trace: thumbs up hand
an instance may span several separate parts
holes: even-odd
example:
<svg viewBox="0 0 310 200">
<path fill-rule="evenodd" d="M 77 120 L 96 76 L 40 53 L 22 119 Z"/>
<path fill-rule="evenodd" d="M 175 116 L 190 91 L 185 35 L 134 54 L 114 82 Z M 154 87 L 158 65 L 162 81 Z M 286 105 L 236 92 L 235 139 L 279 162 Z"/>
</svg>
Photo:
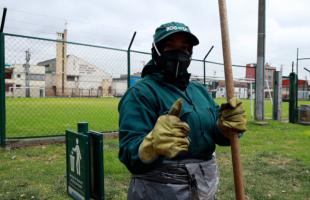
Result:
<svg viewBox="0 0 310 200">
<path fill-rule="evenodd" d="M 153 161 L 160 155 L 164 156 L 168 158 L 172 158 L 178 155 L 179 153 L 188 151 L 189 141 L 187 137 L 190 129 L 187 123 L 181 121 L 179 117 L 182 107 L 182 99 L 180 98 L 175 101 L 167 115 L 163 115 L 159 117 L 153 129 L 144 139 L 140 145 L 139 150 L 139 156 L 142 162 L 149 163 Z"/>
<path fill-rule="evenodd" d="M 173 115 L 177 117 L 179 117 L 181 113 L 182 107 L 182 99 L 180 98 L 176 100 L 171 107 L 168 113 L 169 115 Z"/>
</svg>

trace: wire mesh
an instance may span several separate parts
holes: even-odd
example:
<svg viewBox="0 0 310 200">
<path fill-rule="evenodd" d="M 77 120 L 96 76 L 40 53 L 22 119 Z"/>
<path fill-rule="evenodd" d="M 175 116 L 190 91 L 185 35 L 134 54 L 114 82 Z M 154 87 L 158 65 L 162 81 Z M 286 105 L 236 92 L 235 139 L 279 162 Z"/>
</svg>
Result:
<svg viewBox="0 0 310 200">
<path fill-rule="evenodd" d="M 6 130 L 8 138 L 60 135 L 64 134 L 64 129 L 75 129 L 76 123 L 82 121 L 86 121 L 90 123 L 92 129 L 105 132 L 114 131 L 118 129 L 117 123 L 118 119 L 117 106 L 119 99 L 115 97 L 118 90 L 126 91 L 127 87 L 127 53 L 123 50 L 117 50 L 96 46 L 42 39 L 19 36 L 6 35 L 5 39 L 6 83 L 6 95 L 7 99 L 6 103 L 7 119 Z"/>
<path fill-rule="evenodd" d="M 74 129 L 77 122 L 82 121 L 88 121 L 94 130 L 105 132 L 118 130 L 117 123 L 118 119 L 117 106 L 119 99 L 127 90 L 127 51 L 100 46 L 40 38 L 9 34 L 5 35 L 6 82 L 7 138 L 62 135 L 65 129 Z M 152 57 L 149 52 L 130 51 L 130 86 L 140 79 L 141 72 L 144 66 Z M 216 90 L 215 79 L 223 79 L 224 74 L 223 65 L 219 63 L 206 62 L 206 76 L 210 90 Z M 193 80 L 203 81 L 203 61 L 193 59 L 189 68 Z M 61 33 L 58 38 L 63 39 Z M 224 84 L 220 85 L 224 89 Z M 220 90 L 224 94 L 224 90 Z"/>
<path fill-rule="evenodd" d="M 117 107 L 120 97 L 127 91 L 128 65 L 128 55 L 126 50 L 94 45 L 32 37 L 19 35 L 5 34 L 5 57 L 6 123 L 6 133 L 9 138 L 31 137 L 59 135 L 63 135 L 65 129 L 75 129 L 76 122 L 87 121 L 94 130 L 103 132 L 118 131 L 118 116 Z M 224 71 L 223 63 L 193 59 L 188 70 L 191 74 L 191 80 L 202 82 L 214 98 L 226 98 Z M 235 94 L 238 98 L 247 99 L 246 107 L 252 120 L 254 116 L 255 87 L 254 80 L 255 68 L 251 66 L 233 65 L 233 75 L 235 82 Z M 141 79 L 141 71 L 151 58 L 151 53 L 131 50 L 130 55 L 130 87 Z M 272 114 L 273 77 L 271 72 L 266 72 L 266 78 L 265 107 L 265 116 L 270 119 Z M 282 91 L 282 97 L 284 101 L 288 101 L 289 93 L 288 88 L 284 83 Z M 309 86 L 305 84 L 302 89 L 302 95 L 309 99 Z M 287 117 L 287 102 L 283 102 L 284 119 Z M 63 39 L 60 33 L 58 38 Z"/>
</svg>

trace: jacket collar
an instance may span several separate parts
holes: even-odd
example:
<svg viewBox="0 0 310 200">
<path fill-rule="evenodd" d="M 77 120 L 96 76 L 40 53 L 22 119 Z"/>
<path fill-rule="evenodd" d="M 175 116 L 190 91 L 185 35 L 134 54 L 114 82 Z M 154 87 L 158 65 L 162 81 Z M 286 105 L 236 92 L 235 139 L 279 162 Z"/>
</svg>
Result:
<svg viewBox="0 0 310 200">
<path fill-rule="evenodd" d="M 184 91 L 183 91 L 176 86 L 172 84 L 166 82 L 163 78 L 163 74 L 161 74 L 161 70 L 156 66 L 153 60 L 150 60 L 145 66 L 142 71 L 142 73 L 141 77 L 145 78 L 146 79 L 152 79 L 154 80 L 164 87 L 168 88 L 171 90 L 176 92 L 177 93 L 183 98 L 189 102 L 191 102 L 191 100 L 189 96 L 188 97 L 188 93 L 191 89 L 191 85 L 190 83 Z"/>
</svg>

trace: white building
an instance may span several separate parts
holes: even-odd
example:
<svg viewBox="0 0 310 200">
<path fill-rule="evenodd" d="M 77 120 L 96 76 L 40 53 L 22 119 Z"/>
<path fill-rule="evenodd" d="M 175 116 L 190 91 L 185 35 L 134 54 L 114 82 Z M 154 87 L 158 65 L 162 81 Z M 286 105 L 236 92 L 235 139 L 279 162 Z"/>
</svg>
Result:
<svg viewBox="0 0 310 200">
<path fill-rule="evenodd" d="M 66 66 L 64 67 L 65 71 L 63 77 L 57 75 L 56 70 L 56 58 L 40 62 L 37 64 L 45 66 L 46 70 L 46 96 L 58 96 L 59 94 L 58 90 L 63 90 L 62 95 L 63 96 L 106 96 L 110 95 L 112 76 L 104 71 L 93 64 L 89 63 L 81 58 L 73 55 L 67 55 L 66 60 Z M 63 79 L 65 80 L 61 81 L 61 85 L 57 87 L 57 79 Z"/>
<path fill-rule="evenodd" d="M 121 74 L 119 78 L 113 78 L 112 84 L 111 87 L 111 94 L 116 97 L 119 97 L 124 95 L 127 90 L 128 85 L 127 74 L 123 74 L 122 76 Z M 134 86 L 137 82 L 141 80 L 141 74 L 142 73 L 138 72 L 133 74 L 130 76 L 129 84 L 130 82 L 130 87 Z"/>
<path fill-rule="evenodd" d="M 116 97 L 120 97 L 123 96 L 127 89 L 128 82 L 127 80 L 127 76 L 120 76 L 120 78 L 113 78 L 112 85 L 111 84 L 111 89 L 112 95 Z"/>
<path fill-rule="evenodd" d="M 236 97 L 240 99 L 249 98 L 248 92 L 250 92 L 250 89 L 248 87 L 248 83 L 243 81 L 234 81 L 234 94 Z M 226 91 L 225 80 L 219 80 L 219 82 L 218 86 L 216 90 L 216 98 L 226 98 Z"/>
<path fill-rule="evenodd" d="M 44 66 L 36 65 L 28 65 L 29 70 L 28 71 L 28 75 L 26 75 L 26 70 L 27 66 L 24 64 L 12 64 L 9 69 L 8 67 L 6 70 L 6 75 L 7 73 L 10 77 L 5 79 L 6 89 L 6 96 L 19 97 L 44 97 L 45 95 L 45 68 Z"/>
<path fill-rule="evenodd" d="M 248 89 L 244 87 L 235 87 L 234 89 L 234 93 L 235 97 L 239 98 L 240 99 L 244 99 L 248 98 Z M 218 87 L 216 90 L 216 98 L 226 98 L 226 88 L 224 87 Z"/>
</svg>

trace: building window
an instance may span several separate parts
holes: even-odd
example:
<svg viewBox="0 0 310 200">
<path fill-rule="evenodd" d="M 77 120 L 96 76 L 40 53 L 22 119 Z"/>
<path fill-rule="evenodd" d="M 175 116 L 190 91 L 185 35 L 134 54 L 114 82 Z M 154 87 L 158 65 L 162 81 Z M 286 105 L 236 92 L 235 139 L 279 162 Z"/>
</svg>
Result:
<svg viewBox="0 0 310 200">
<path fill-rule="evenodd" d="M 78 76 L 76 76 L 68 75 L 67 77 L 67 81 L 77 81 L 78 80 Z"/>
<path fill-rule="evenodd" d="M 19 74 L 17 74 L 17 78 L 21 78 L 21 75 Z"/>
<path fill-rule="evenodd" d="M 20 85 L 16 85 L 16 88 L 20 88 L 22 86 Z"/>
<path fill-rule="evenodd" d="M 45 78 L 43 74 L 30 74 L 28 77 L 29 80 L 40 81 L 44 81 Z"/>
<path fill-rule="evenodd" d="M 5 73 L 5 79 L 11 79 L 12 77 L 12 73 Z"/>
</svg>

